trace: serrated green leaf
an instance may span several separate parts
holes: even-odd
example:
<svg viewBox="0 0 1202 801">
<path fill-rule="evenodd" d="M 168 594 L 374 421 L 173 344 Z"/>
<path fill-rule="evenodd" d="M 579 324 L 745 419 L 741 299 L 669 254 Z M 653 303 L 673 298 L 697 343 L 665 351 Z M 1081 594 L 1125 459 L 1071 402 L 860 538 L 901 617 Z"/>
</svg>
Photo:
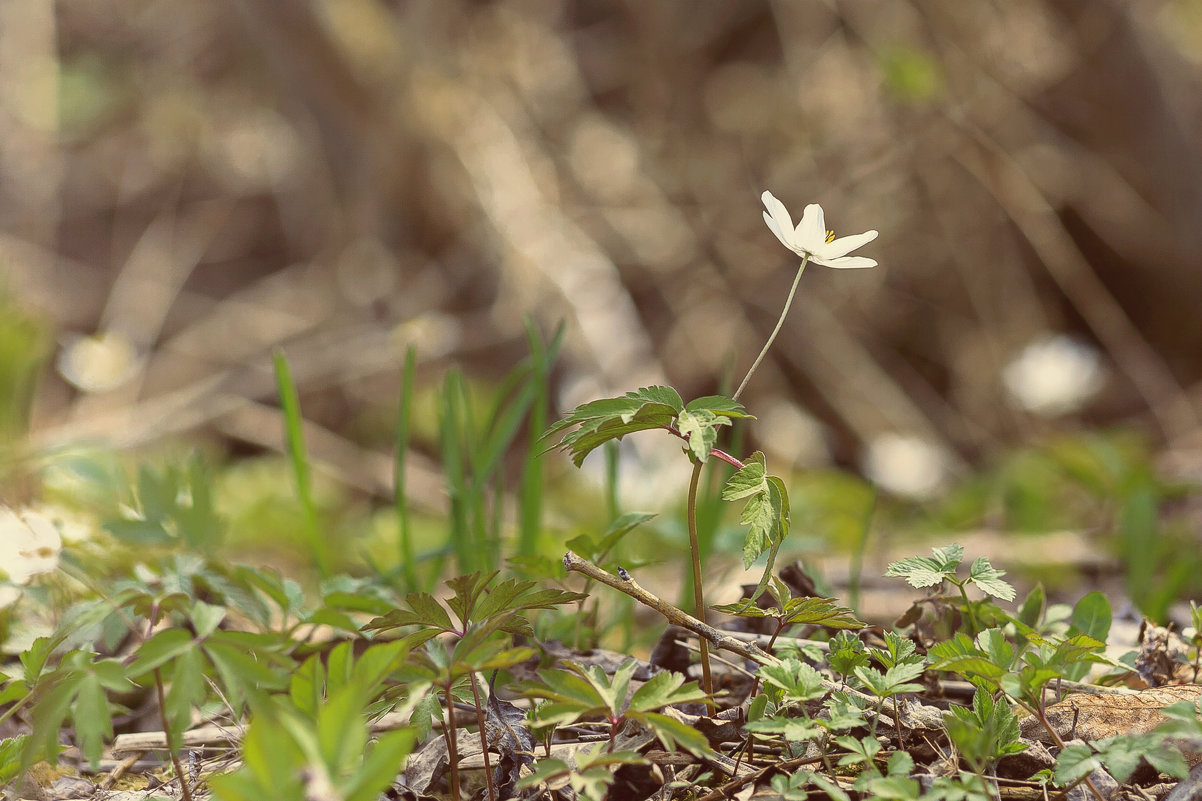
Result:
<svg viewBox="0 0 1202 801">
<path fill-rule="evenodd" d="M 802 718 L 790 718 L 778 717 L 748 723 L 744 725 L 744 729 L 750 732 L 765 734 L 781 734 L 788 743 L 797 743 L 820 738 L 827 734 L 827 729 L 814 720 Z"/>
<path fill-rule="evenodd" d="M 665 714 L 654 712 L 633 713 L 629 716 L 646 724 L 669 751 L 675 751 L 679 747 L 691 753 L 700 755 L 710 751 L 708 740 L 700 731 Z"/>
<path fill-rule="evenodd" d="M 1144 753 L 1144 757 L 1153 768 L 1174 778 L 1181 780 L 1185 779 L 1189 774 L 1190 770 L 1181 751 L 1167 743 L 1162 743 L 1157 747 Z"/>
<path fill-rule="evenodd" d="M 762 452 L 756 451 L 744 461 L 744 467 L 735 472 L 727 481 L 722 492 L 722 499 L 728 501 L 738 500 L 765 492 L 767 488 L 766 479 L 765 457 Z"/>
<path fill-rule="evenodd" d="M 791 703 L 802 702 L 819 698 L 826 694 L 826 689 L 823 677 L 811 666 L 793 658 L 787 658 L 779 663 L 762 665 L 757 672 L 766 686 L 773 686 L 783 691 L 783 700 Z"/>
<path fill-rule="evenodd" d="M 185 629 L 172 628 L 158 632 L 138 648 L 136 659 L 129 665 L 128 674 L 131 678 L 139 676 L 177 657 L 195 646 L 195 642 L 191 633 Z"/>
<path fill-rule="evenodd" d="M 451 631 L 455 628 L 445 608 L 432 596 L 432 595 L 424 593 L 410 593 L 406 598 L 409 609 L 396 609 L 381 617 L 375 618 L 362 627 L 364 631 L 381 630 L 390 630 L 410 625 L 428 626 L 437 629 L 441 632 Z"/>
<path fill-rule="evenodd" d="M 1101 763 L 1087 744 L 1073 744 L 1065 747 L 1057 757 L 1054 773 L 1056 783 L 1062 785 L 1072 784 L 1079 781 L 1101 767 Z"/>
<path fill-rule="evenodd" d="M 684 407 L 682 399 L 675 389 L 669 386 L 654 385 L 641 388 L 633 392 L 627 393 L 627 398 L 648 403 L 662 404 L 670 408 L 676 413 L 681 412 Z"/>
<path fill-rule="evenodd" d="M 581 405 L 548 429 L 544 437 L 551 437 L 562 433 L 577 425 L 577 430 L 565 433 L 555 447 L 569 452 L 578 468 L 590 452 L 608 441 L 616 440 L 636 431 L 670 427 L 684 408 L 678 393 L 670 387 L 654 386 L 627 393 L 624 397 L 603 399 Z"/>
<path fill-rule="evenodd" d="M 925 669 L 924 665 L 911 663 L 894 666 L 890 668 L 883 674 L 872 668 L 862 666 L 855 668 L 854 673 L 872 693 L 880 697 L 886 697 L 905 692 L 919 692 L 924 689 L 922 685 L 910 682 L 921 675 Z"/>
<path fill-rule="evenodd" d="M 479 572 L 455 577 L 446 581 L 446 586 L 452 590 L 454 594 L 451 598 L 447 600 L 447 605 L 458 618 L 463 628 L 476 619 L 475 612 L 477 605 L 489 586 L 499 574 L 498 569 L 487 573 Z"/>
<path fill-rule="evenodd" d="M 718 436 L 718 425 L 730 425 L 730 419 L 718 416 L 709 411 L 703 410 L 694 412 L 688 411 L 681 412 L 676 421 L 677 428 L 687 440 L 687 449 L 698 462 L 705 462 L 708 458 L 711 450 L 715 447 Z"/>
<path fill-rule="evenodd" d="M 629 711 L 640 712 L 658 710 L 665 706 L 703 701 L 707 698 L 706 693 L 697 686 L 696 682 L 691 681 L 685 684 L 683 675 L 670 671 L 665 671 L 655 675 L 634 692 L 629 703 Z"/>
<path fill-rule="evenodd" d="M 784 620 L 793 625 L 817 625 L 835 629 L 861 629 L 866 625 L 856 619 L 852 610 L 838 605 L 838 600 L 834 598 L 808 597 L 810 598 L 793 598 L 786 602 L 784 613 Z"/>
<path fill-rule="evenodd" d="M 737 419 L 756 419 L 751 415 L 747 414 L 744 405 L 726 396 L 715 395 L 696 398 L 685 405 L 683 410 L 691 412 L 707 411 L 715 414 Z"/>
<path fill-rule="evenodd" d="M 200 649 L 193 648 L 183 653 L 174 662 L 169 679 L 170 684 L 166 697 L 165 714 L 170 727 L 171 743 L 178 748 L 181 735 L 191 723 L 192 712 L 204 702 L 208 694 L 208 685 L 204 674 L 205 662 Z"/>
<path fill-rule="evenodd" d="M 920 588 L 937 585 L 944 581 L 955 577 L 955 570 L 962 559 L 964 550 L 962 546 L 953 545 L 933 549 L 933 557 L 911 557 L 896 561 L 889 565 L 884 575 L 888 577 L 902 577 L 913 587 Z"/>
<path fill-rule="evenodd" d="M 992 567 L 987 558 L 979 556 L 971 565 L 969 576 L 969 580 L 982 591 L 991 596 L 1012 602 L 1016 596 L 1015 589 L 1001 578 L 1006 572 Z"/>
<path fill-rule="evenodd" d="M 79 742 L 80 750 L 88 761 L 93 771 L 97 770 L 103 752 L 105 740 L 113 737 L 113 731 L 110 706 L 104 690 L 97 676 L 93 673 L 86 673 L 79 681 L 75 700 L 72 705 L 72 715 L 76 737 Z"/>
</svg>

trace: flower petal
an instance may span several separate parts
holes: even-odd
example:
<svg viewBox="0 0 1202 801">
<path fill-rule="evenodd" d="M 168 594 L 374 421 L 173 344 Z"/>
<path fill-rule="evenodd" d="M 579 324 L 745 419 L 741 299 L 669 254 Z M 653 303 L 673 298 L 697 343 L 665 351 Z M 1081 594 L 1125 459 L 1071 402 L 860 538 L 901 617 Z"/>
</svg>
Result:
<svg viewBox="0 0 1202 801">
<path fill-rule="evenodd" d="M 837 269 L 848 269 L 869 268 L 877 266 L 877 262 L 870 258 L 858 256 L 845 256 L 832 258 L 814 256 L 812 259 L 815 263 Z"/>
<path fill-rule="evenodd" d="M 768 191 L 764 191 L 761 198 L 767 210 L 764 214 L 765 221 L 770 229 L 786 247 L 793 248 L 793 226 L 791 218 L 784 204 Z"/>
<path fill-rule="evenodd" d="M 828 244 L 819 251 L 824 258 L 839 258 L 873 240 L 879 235 L 875 229 L 863 233 L 839 238 Z"/>
<path fill-rule="evenodd" d="M 796 229 L 795 245 L 803 248 L 810 253 L 819 253 L 826 240 L 826 229 L 823 209 L 817 204 L 810 204 L 805 207 L 801 220 Z"/>
</svg>

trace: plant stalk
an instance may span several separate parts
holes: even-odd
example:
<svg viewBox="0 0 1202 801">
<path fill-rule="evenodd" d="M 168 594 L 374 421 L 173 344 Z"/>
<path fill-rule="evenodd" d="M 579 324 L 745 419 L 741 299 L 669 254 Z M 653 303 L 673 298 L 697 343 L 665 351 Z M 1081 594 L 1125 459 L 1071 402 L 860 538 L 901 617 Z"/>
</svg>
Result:
<svg viewBox="0 0 1202 801">
<path fill-rule="evenodd" d="M 732 396 L 732 400 L 738 400 L 752 376 L 759 366 L 779 332 L 787 315 L 802 275 L 810 257 L 807 253 L 800 265 L 795 277 L 781 314 L 774 329 L 763 348 L 751 366 L 738 388 Z"/>
<path fill-rule="evenodd" d="M 689 485 L 687 515 L 692 562 L 695 616 L 704 625 L 706 621 L 702 579 L 701 558 L 697 524 L 697 494 L 703 463 L 699 460 L 694 463 Z M 699 642 L 703 679 L 703 688 L 706 694 L 712 698 L 713 688 L 707 639 L 701 638 Z"/>
<path fill-rule="evenodd" d="M 453 801 L 460 801 L 461 797 L 460 792 L 459 761 L 457 745 L 457 735 L 455 717 L 455 704 L 451 689 L 451 681 L 445 687 L 445 701 L 447 712 L 447 720 L 446 741 L 448 750 L 449 768 L 450 796 Z"/>
<path fill-rule="evenodd" d="M 176 777 L 179 782 L 183 801 L 192 801 L 189 778 L 185 775 L 178 753 L 177 744 L 173 742 L 172 732 L 167 718 L 164 687 L 160 668 L 156 667 L 154 671 L 154 678 L 159 710 L 160 720 L 167 742 L 168 750 Z"/>
<path fill-rule="evenodd" d="M 489 755 L 489 745 L 487 739 L 487 733 L 485 717 L 482 706 L 475 673 L 469 674 L 471 683 L 482 751 L 483 761 L 489 801 L 497 801 Z"/>
</svg>

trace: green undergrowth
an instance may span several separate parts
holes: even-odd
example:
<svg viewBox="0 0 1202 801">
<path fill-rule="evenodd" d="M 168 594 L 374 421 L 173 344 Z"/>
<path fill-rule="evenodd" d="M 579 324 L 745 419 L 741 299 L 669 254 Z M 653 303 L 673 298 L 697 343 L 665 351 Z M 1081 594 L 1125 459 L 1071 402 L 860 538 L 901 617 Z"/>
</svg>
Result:
<svg viewBox="0 0 1202 801">
<path fill-rule="evenodd" d="M 1024 749 L 1019 721 L 1032 718 L 1053 733 L 1045 712 L 1063 683 L 1125 676 L 1135 668 L 1134 655 L 1106 655 L 1112 604 L 1102 592 L 1057 604 L 1039 583 L 1021 597 L 1001 569 L 950 542 L 963 530 L 990 528 L 1022 548 L 1025 535 L 1064 529 L 1095 532 L 1097 548 L 1121 567 L 1124 589 L 1141 612 L 1164 623 L 1173 605 L 1198 594 L 1199 569 L 1181 500 L 1197 489 L 1157 479 L 1148 446 L 1123 432 L 1058 436 L 1003 456 L 937 500 L 918 505 L 881 496 L 866 482 L 843 472 L 771 473 L 760 451 L 737 457 L 718 447 L 753 418 L 736 399 L 718 394 L 685 401 L 669 387 L 648 387 L 581 406 L 554 422 L 549 378 L 562 331 L 547 338 L 529 324 L 530 359 L 493 387 L 449 369 L 435 387 L 419 391 L 413 353 L 402 367 L 402 392 L 389 414 L 398 461 L 391 499 L 368 501 L 313 463 L 304 440 L 300 400 L 282 353 L 274 360 L 288 444 L 286 455 L 229 462 L 198 454 L 134 464 L 113 453 L 78 450 L 36 460 L 41 508 L 65 538 L 57 566 L 24 583 L 4 582 L 18 596 L 0 610 L 5 660 L 0 677 L 0 721 L 17 733 L 0 741 L 0 781 L 17 782 L 36 764 L 72 757 L 97 770 L 119 730 L 147 713 L 167 736 L 166 775 L 218 799 L 376 799 L 427 749 L 446 751 L 446 776 L 413 792 L 458 798 L 468 793 L 458 757 L 469 751 L 492 753 L 479 793 L 492 800 L 568 787 L 587 799 L 652 775 L 648 749 L 684 752 L 696 767 L 671 790 L 689 798 L 759 782 L 785 798 L 995 799 L 998 765 Z M 736 657 L 755 683 L 742 697 L 714 686 L 707 657 L 726 647 L 715 640 L 701 649 L 702 675 L 650 671 L 640 660 L 664 626 L 634 626 L 635 601 L 617 589 L 650 574 L 676 581 L 662 601 L 702 618 L 716 610 L 763 625 L 769 642 Z M 1088 787 L 1099 768 L 1125 783 L 1141 764 L 1172 778 L 1186 767 L 1168 738 L 1202 736 L 1195 705 L 1184 701 L 1167 709 L 1167 728 L 1093 745 L 1058 742 L 1056 765 L 1032 780 L 1047 788 Z M 618 489 L 618 440 L 642 431 L 677 438 L 682 448 L 681 494 L 692 466 L 692 502 L 684 512 L 625 510 Z M 864 558 L 889 533 L 945 536 L 936 547 L 890 563 L 885 575 L 911 586 L 914 600 L 891 629 L 868 630 L 856 615 Z M 820 550 L 842 552 L 852 565 L 849 598 L 795 596 L 777 568 Z M 902 709 L 950 678 L 970 683 L 970 697 L 939 706 L 934 728 L 918 737 Z M 237 732 L 227 760 L 195 763 L 184 732 L 208 720 Z M 413 504 L 409 453 L 441 466 L 445 506 Z M 701 599 L 702 579 L 720 568 L 746 571 L 753 592 L 718 605 Z M 734 745 L 725 751 L 699 722 L 741 705 Z M 545 454 L 558 446 L 579 465 L 594 449 L 605 468 L 594 485 Z M 565 549 L 597 568 L 596 576 L 564 573 Z M 1200 642 L 1195 634 L 1178 661 L 1197 666 Z M 594 660 L 591 648 L 621 648 L 613 665 Z M 722 766 L 754 766 L 752 779 L 732 779 Z M 938 742 L 942 765 L 917 746 Z"/>
</svg>

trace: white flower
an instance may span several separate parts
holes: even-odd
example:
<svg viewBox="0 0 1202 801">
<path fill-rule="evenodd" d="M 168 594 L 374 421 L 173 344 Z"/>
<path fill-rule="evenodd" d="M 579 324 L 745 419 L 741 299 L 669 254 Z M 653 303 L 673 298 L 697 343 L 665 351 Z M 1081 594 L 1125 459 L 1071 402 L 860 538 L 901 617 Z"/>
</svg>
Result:
<svg viewBox="0 0 1202 801">
<path fill-rule="evenodd" d="M 136 376 L 143 366 L 145 359 L 139 355 L 136 345 L 127 337 L 116 331 L 107 331 L 91 336 L 72 336 L 65 342 L 57 361 L 57 368 L 63 377 L 81 391 L 89 393 L 102 393 L 118 388 Z"/>
<path fill-rule="evenodd" d="M 912 435 L 886 434 L 875 438 L 869 443 L 863 466 L 865 472 L 869 479 L 890 493 L 919 500 L 931 497 L 944 484 L 947 467 L 947 456 L 941 448 L 925 439 Z"/>
<path fill-rule="evenodd" d="M 800 220 L 795 229 L 785 205 L 768 191 L 761 196 L 767 211 L 763 212 L 766 223 L 782 244 L 797 254 L 819 264 L 834 268 L 870 268 L 878 265 L 875 260 L 865 257 L 845 255 L 878 237 L 876 229 L 855 235 L 835 239 L 833 231 L 828 231 L 825 226 L 824 212 L 818 204 L 807 205 Z"/>
<path fill-rule="evenodd" d="M 19 515 L 8 508 L 0 508 L 0 567 L 14 584 L 27 585 L 35 576 L 54 571 L 57 567 L 62 545 L 61 537 L 58 530 L 50 520 L 36 512 L 26 511 Z"/>
<path fill-rule="evenodd" d="M 1104 377 L 1098 353 L 1095 349 L 1064 335 L 1051 335 L 1029 344 L 1020 355 L 1005 367 L 1002 378 L 1010 397 L 1022 408 L 1040 416 L 1054 416 L 1074 411 L 1101 388 Z"/>
</svg>

